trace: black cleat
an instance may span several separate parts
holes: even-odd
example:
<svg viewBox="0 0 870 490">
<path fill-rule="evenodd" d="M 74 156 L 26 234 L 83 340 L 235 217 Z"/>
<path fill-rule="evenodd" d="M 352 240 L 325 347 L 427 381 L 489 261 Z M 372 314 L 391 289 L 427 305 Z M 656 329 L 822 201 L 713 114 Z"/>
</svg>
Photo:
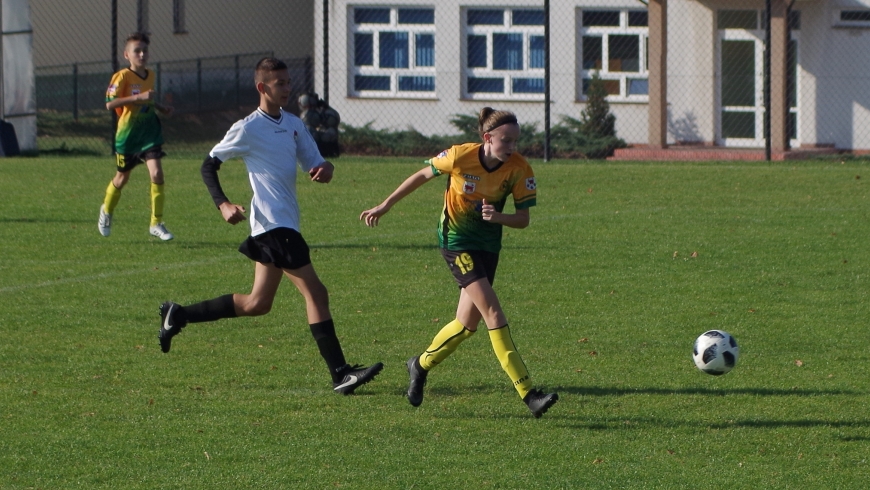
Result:
<svg viewBox="0 0 870 490">
<path fill-rule="evenodd" d="M 186 320 L 179 318 L 179 314 L 181 306 L 173 302 L 167 301 L 162 304 L 159 309 L 161 320 L 158 336 L 162 352 L 168 353 L 171 346 L 171 339 L 181 331 L 186 325 Z"/>
<path fill-rule="evenodd" d="M 553 405 L 557 402 L 559 398 L 557 393 L 546 394 L 536 389 L 532 389 L 523 400 L 531 411 L 535 418 L 540 418 Z"/>
<path fill-rule="evenodd" d="M 345 373 L 341 381 L 337 383 L 333 383 L 333 388 L 336 393 L 347 395 L 353 394 L 355 389 L 371 381 L 383 368 L 383 364 L 379 362 L 369 367 L 358 365 L 350 366 L 349 364 L 345 369 Z"/>
<path fill-rule="evenodd" d="M 428 371 L 417 367 L 419 356 L 411 357 L 407 362 L 407 367 L 410 379 L 409 386 L 407 393 L 407 398 L 412 406 L 417 407 L 421 405 L 423 401 L 423 389 L 426 382 Z"/>
</svg>

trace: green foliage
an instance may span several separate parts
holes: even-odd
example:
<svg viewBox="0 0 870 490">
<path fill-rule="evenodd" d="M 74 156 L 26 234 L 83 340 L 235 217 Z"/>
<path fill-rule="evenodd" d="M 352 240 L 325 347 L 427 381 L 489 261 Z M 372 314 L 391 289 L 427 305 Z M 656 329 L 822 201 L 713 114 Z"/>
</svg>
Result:
<svg viewBox="0 0 870 490">
<path fill-rule="evenodd" d="M 590 81 L 586 94 L 586 103 L 585 107 L 581 113 L 579 131 L 591 139 L 616 138 L 615 124 L 616 118 L 610 111 L 609 103 L 606 101 L 607 93 L 606 88 L 598 73 L 594 72 Z"/>
<path fill-rule="evenodd" d="M 398 131 L 372 129 L 372 123 L 368 123 L 360 128 L 345 124 L 341 125 L 340 141 L 343 154 L 352 155 L 405 156 L 414 156 L 429 157 L 433 156 L 442 150 L 456 144 L 465 142 L 461 136 L 434 136 L 428 137 L 413 129 Z"/>
<path fill-rule="evenodd" d="M 345 154 L 355 155 L 404 156 L 431 156 L 455 144 L 480 141 L 477 115 L 455 114 L 450 122 L 461 132 L 457 135 L 442 135 L 426 136 L 412 129 L 403 131 L 377 130 L 372 128 L 372 122 L 360 127 L 342 124 L 341 144 Z M 614 136 L 606 136 L 588 135 L 580 122 L 565 115 L 561 124 L 554 125 L 551 129 L 551 157 L 556 158 L 565 158 L 600 159 L 612 155 L 614 149 L 627 146 L 624 141 Z M 545 134 L 533 123 L 521 123 L 520 139 L 517 146 L 518 152 L 529 158 L 542 158 L 544 153 Z"/>
<path fill-rule="evenodd" d="M 455 144 L 480 141 L 476 115 L 455 114 L 450 122 L 459 130 L 459 134 L 426 136 L 412 128 L 405 130 L 372 129 L 372 122 L 359 127 L 341 123 L 340 143 L 343 155 L 374 156 L 403 156 L 430 157 Z M 37 117 L 39 152 L 46 155 L 111 155 L 111 115 L 109 111 L 88 111 L 81 114 L 78 120 L 73 120 L 70 114 L 42 110 Z M 161 119 L 168 153 L 176 156 L 199 157 L 204 155 L 216 144 L 235 121 L 247 115 L 248 111 L 225 111 L 196 114 L 181 114 Z M 551 154 L 553 158 L 598 159 L 612 155 L 614 148 L 625 147 L 625 142 L 613 136 L 591 136 L 576 119 L 564 115 L 562 122 L 551 127 Z M 521 123 L 521 135 L 518 147 L 519 152 L 530 159 L 543 157 L 545 134 L 533 123 Z"/>
<path fill-rule="evenodd" d="M 625 141 L 613 135 L 603 136 L 589 132 L 589 125 L 580 120 L 566 116 L 562 116 L 561 124 L 555 125 L 551 132 L 551 141 L 556 154 L 567 154 L 572 155 L 576 158 L 602 159 L 612 155 L 615 149 L 627 147 Z"/>
<path fill-rule="evenodd" d="M 378 203 L 420 165 L 419 159 L 341 158 L 332 184 L 299 183 L 302 226 L 318 273 L 328 287 L 337 330 L 349 362 L 385 362 L 383 374 L 352 397 L 336 396 L 310 334 L 300 294 L 285 280 L 269 315 L 187 326 L 166 355 L 159 352 L 157 306 L 168 298 L 184 304 L 250 289 L 253 267 L 236 249 L 250 228 L 223 223 L 199 177 L 200 159 L 166 158 L 166 223 L 177 239 L 164 243 L 148 235 L 149 201 L 146 169 L 134 170 L 114 217 L 112 237 L 99 237 L 96 225 L 99 204 L 114 168 L 111 158 L 8 158 L 0 161 L 0 195 L 4 196 L 0 262 L 0 416 L 0 488 L 127 489 L 180 488 L 200 489 L 611 488 L 865 488 L 868 476 L 870 364 L 868 356 L 868 160 L 786 163 L 534 162 L 540 195 L 528 229 L 507 229 L 496 287 L 519 350 L 537 387 L 559 391 L 561 399 L 541 420 L 532 418 L 501 370 L 483 330 L 429 375 L 424 404 L 415 410 L 403 396 L 408 381 L 404 360 L 424 350 L 440 327 L 453 318 L 458 290 L 435 246 L 434 230 L 445 180 L 428 184 L 403 200 L 371 230 L 358 221 L 359 212 Z M 727 330 L 741 343 L 741 357 L 734 371 L 719 378 L 695 370 L 690 357 L 693 338 L 711 327 Z M 224 190 L 237 203 L 251 199 L 243 164 L 231 159 L 220 170 Z"/>
</svg>

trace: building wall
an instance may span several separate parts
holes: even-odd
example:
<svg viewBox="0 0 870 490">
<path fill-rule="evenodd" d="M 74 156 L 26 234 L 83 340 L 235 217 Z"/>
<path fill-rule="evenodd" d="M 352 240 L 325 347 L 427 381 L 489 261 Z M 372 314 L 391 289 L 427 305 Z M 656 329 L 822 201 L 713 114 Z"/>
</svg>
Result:
<svg viewBox="0 0 870 490">
<path fill-rule="evenodd" d="M 349 69 L 352 65 L 351 11 L 352 6 L 432 6 L 433 2 L 413 0 L 399 0 L 386 3 L 376 0 L 335 0 L 330 3 L 329 70 L 329 103 L 341 113 L 343 122 L 356 126 L 371 123 L 377 129 L 415 129 L 425 134 L 454 134 L 458 131 L 448 121 L 456 114 L 477 114 L 481 108 L 488 105 L 513 111 L 522 122 L 537 123 L 539 130 L 543 128 L 544 111 L 542 101 L 492 100 L 470 100 L 462 98 L 462 44 L 459 40 L 464 34 L 462 30 L 462 7 L 517 7 L 540 8 L 541 3 L 521 0 L 505 0 L 495 3 L 489 1 L 441 0 L 435 4 L 437 99 L 375 99 L 350 96 L 353 80 Z M 585 104 L 577 98 L 577 39 L 574 33 L 578 6 L 643 9 L 643 5 L 636 0 L 576 0 L 551 2 L 551 17 L 554 21 L 551 30 L 551 111 L 552 123 L 557 123 L 563 115 L 578 118 Z M 619 136 L 629 141 L 645 141 L 647 133 L 647 103 L 613 103 L 610 108 L 617 117 L 617 131 Z M 315 87 L 323 92 L 322 55 L 324 46 L 321 37 L 315 37 Z M 315 9 L 315 25 L 319 26 L 323 21 L 322 11 Z"/>
<path fill-rule="evenodd" d="M 838 148 L 851 149 L 870 149 L 870 69 L 870 26 L 858 27 L 843 27 L 836 25 L 840 7 L 870 9 L 870 1 L 845 0 L 826 2 L 810 2 L 797 5 L 804 11 L 801 33 L 800 76 L 801 83 L 799 99 L 802 105 L 801 143 L 809 145 L 833 145 Z"/>
<path fill-rule="evenodd" d="M 236 1 L 232 0 L 184 0 L 186 34 L 173 33 L 173 0 L 147 0 L 148 31 L 152 34 L 151 54 L 153 62 L 273 51 L 278 56 L 284 58 L 309 56 L 313 50 L 314 27 L 312 20 L 315 1 L 257 0 Z M 111 59 L 111 10 L 109 0 L 30 0 L 34 32 L 34 62 L 37 67 L 70 64 L 76 62 L 107 61 Z M 119 58 L 123 64 L 123 39 L 137 28 L 137 0 L 118 0 L 118 32 Z"/>
<path fill-rule="evenodd" d="M 688 0 L 668 0 L 668 50 L 667 57 L 668 123 L 668 143 L 697 143 L 712 144 L 716 138 L 716 38 L 714 9 L 704 3 Z"/>
</svg>

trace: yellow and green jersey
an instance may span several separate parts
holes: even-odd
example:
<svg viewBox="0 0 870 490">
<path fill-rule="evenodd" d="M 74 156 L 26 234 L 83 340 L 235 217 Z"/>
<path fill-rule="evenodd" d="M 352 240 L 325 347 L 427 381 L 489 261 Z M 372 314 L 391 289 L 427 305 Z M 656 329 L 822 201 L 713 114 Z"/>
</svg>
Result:
<svg viewBox="0 0 870 490">
<path fill-rule="evenodd" d="M 115 141 L 115 151 L 119 154 L 128 154 L 139 153 L 164 143 L 161 125 L 156 113 L 154 100 L 150 100 L 123 105 L 115 109 L 119 117 Z M 115 99 L 136 95 L 154 89 L 155 75 L 153 71 L 147 70 L 147 74 L 144 79 L 128 67 L 114 74 L 107 89 L 106 98 L 107 103 Z"/>
<path fill-rule="evenodd" d="M 481 143 L 471 143 L 454 146 L 428 161 L 435 175 L 445 174 L 449 177 L 444 199 L 444 205 L 438 227 L 440 247 L 450 250 L 477 250 L 500 253 L 503 226 L 483 220 L 481 210 L 484 199 L 502 213 L 509 195 L 513 197 L 515 209 L 527 209 L 536 204 L 536 183 L 533 171 L 526 159 L 517 153 L 513 153 L 509 159 L 493 168 L 487 168 L 482 161 Z"/>
</svg>

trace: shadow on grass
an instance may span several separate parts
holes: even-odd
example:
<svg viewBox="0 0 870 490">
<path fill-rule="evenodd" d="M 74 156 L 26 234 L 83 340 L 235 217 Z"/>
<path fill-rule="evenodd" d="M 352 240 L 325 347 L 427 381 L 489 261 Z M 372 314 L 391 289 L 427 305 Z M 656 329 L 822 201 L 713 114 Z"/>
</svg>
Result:
<svg viewBox="0 0 870 490">
<path fill-rule="evenodd" d="M 363 249 L 370 250 L 374 248 L 386 250 L 416 250 L 437 251 L 439 246 L 431 242 L 424 244 L 385 244 L 381 243 L 339 244 L 325 244 L 321 243 L 315 244 L 308 243 L 311 249 L 319 248 L 324 249 Z M 537 246 L 511 245 L 510 250 L 538 250 L 550 248 L 557 249 L 557 246 L 550 247 L 546 246 Z"/>
<path fill-rule="evenodd" d="M 791 389 L 759 388 L 714 389 L 704 388 L 653 388 L 649 387 L 641 388 L 575 387 L 558 386 L 551 389 L 556 392 L 590 396 L 621 396 L 641 394 L 664 395 L 694 395 L 715 396 L 719 397 L 729 395 L 778 396 L 794 396 L 803 397 L 841 395 L 863 395 L 867 393 L 845 390 L 813 390 Z"/>
<path fill-rule="evenodd" d="M 91 220 L 79 219 L 52 219 L 30 218 L 0 218 L 0 223 L 13 223 L 36 224 L 61 223 L 84 224 L 91 223 Z"/>
<path fill-rule="evenodd" d="M 387 244 L 389 245 L 379 244 L 375 245 L 370 243 L 350 244 L 325 244 L 319 243 L 317 244 L 309 244 L 309 248 L 314 249 L 345 249 L 349 250 L 360 249 L 370 250 L 374 247 L 378 249 L 412 250 L 438 250 L 437 246 L 430 243 L 425 245 L 419 244 L 409 244 L 401 245 Z"/>
<path fill-rule="evenodd" d="M 689 427 L 701 427 L 718 430 L 743 428 L 748 429 L 769 429 L 788 428 L 807 429 L 820 427 L 834 429 L 864 429 L 870 427 L 870 420 L 839 421 L 818 419 L 784 420 L 766 419 L 760 420 L 756 419 L 748 420 L 735 419 L 722 422 L 706 423 L 702 421 L 684 419 L 640 418 L 631 416 L 622 418 L 597 418 L 589 419 L 585 422 L 563 424 L 564 428 L 583 430 L 595 430 L 636 429 L 646 427 L 668 428 Z M 846 442 L 870 440 L 870 437 L 842 435 L 836 438 Z M 560 416 L 555 410 L 559 408 L 557 404 L 553 413 L 549 413 L 544 417 L 559 418 L 566 422 L 574 416 Z"/>
</svg>

